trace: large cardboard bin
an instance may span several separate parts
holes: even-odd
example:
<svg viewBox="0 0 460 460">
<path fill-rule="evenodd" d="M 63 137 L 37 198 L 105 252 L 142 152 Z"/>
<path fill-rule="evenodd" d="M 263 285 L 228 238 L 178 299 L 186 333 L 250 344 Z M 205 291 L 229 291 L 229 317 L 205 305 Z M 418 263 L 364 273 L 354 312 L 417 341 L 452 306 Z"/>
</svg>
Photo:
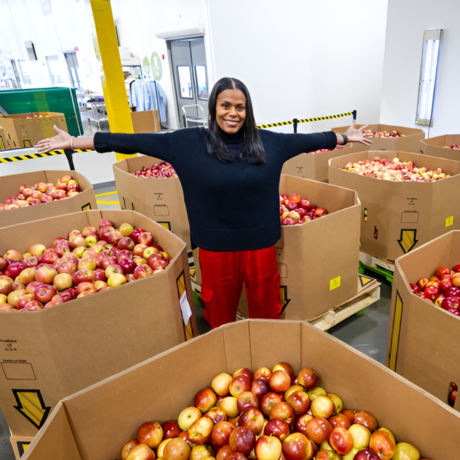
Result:
<svg viewBox="0 0 460 460">
<path fill-rule="evenodd" d="M 362 204 L 361 227 L 361 251 L 372 256 L 393 261 L 413 249 L 451 230 L 460 228 L 460 162 L 452 161 L 413 153 L 397 151 L 384 152 L 378 151 L 368 151 L 329 160 L 329 183 L 357 191 Z M 436 182 L 393 182 L 363 176 L 341 169 L 349 162 L 356 162 L 367 159 L 371 160 L 376 156 L 390 160 L 397 157 L 402 161 L 413 161 L 417 167 L 426 167 L 430 169 L 442 168 L 444 172 L 453 176 Z"/>
<path fill-rule="evenodd" d="M 426 139 L 422 139 L 420 147 L 420 152 L 427 155 L 435 157 L 439 157 L 457 161 L 460 161 L 460 150 L 454 149 L 450 149 L 449 146 L 453 144 L 456 144 L 460 146 L 460 134 L 452 135 L 453 134 Z"/>
<path fill-rule="evenodd" d="M 132 175 L 133 172 L 140 170 L 143 166 L 150 167 L 154 164 L 161 162 L 161 160 L 146 156 L 140 156 L 121 161 L 113 165 L 113 169 L 119 198 L 122 209 L 137 211 L 162 225 L 187 243 L 187 250 L 191 250 L 190 231 L 181 182 L 178 178 L 143 178 Z"/>
<path fill-rule="evenodd" d="M 358 151 L 364 151 L 368 149 L 366 145 L 360 143 L 358 144 L 353 144 L 349 143 L 341 149 L 335 149 L 331 151 L 312 154 L 301 154 L 287 161 L 284 165 L 281 173 L 324 182 L 328 182 L 328 163 L 329 159 L 349 154 Z M 360 148 L 361 144 L 364 148 Z"/>
<path fill-rule="evenodd" d="M 425 132 L 421 129 L 417 129 L 405 127 L 380 124 L 369 124 L 366 129 L 370 129 L 374 132 L 386 131 L 389 132 L 395 130 L 399 133 L 404 135 L 404 137 L 386 138 L 370 138 L 368 139 L 374 142 L 369 146 L 362 144 L 363 150 L 396 150 L 419 153 L 421 146 L 420 141 L 425 138 Z M 342 127 L 332 128 L 333 131 L 339 133 L 345 133 L 349 126 Z M 359 124 L 357 128 L 364 126 L 364 124 Z"/>
<path fill-rule="evenodd" d="M 6 142 L 5 133 L 2 127 L 0 125 L 0 150 L 5 150 L 6 148 Z"/>
<path fill-rule="evenodd" d="M 16 195 L 19 191 L 20 186 L 24 184 L 33 185 L 40 182 L 51 183 L 56 183 L 57 179 L 68 174 L 75 178 L 80 186 L 81 192 L 76 196 L 62 200 L 0 212 L 0 228 L 23 223 L 85 210 L 97 209 L 97 206 L 94 189 L 92 185 L 85 176 L 75 171 L 38 171 L 1 177 L 0 182 L 0 202 L 4 202 L 8 197 Z"/>
<path fill-rule="evenodd" d="M 11 248 L 22 249 L 39 242 L 49 246 L 55 237 L 66 235 L 69 230 L 93 226 L 98 228 L 99 218 L 110 219 L 118 226 L 126 222 L 151 232 L 157 241 L 173 258 L 166 270 L 162 273 L 83 298 L 35 312 L 0 312 L 0 406 L 14 436 L 34 436 L 43 425 L 51 409 L 62 399 L 71 394 L 181 343 L 195 335 L 196 327 L 193 311 L 189 307 L 192 303 L 185 244 L 170 232 L 139 213 L 127 211 L 86 211 L 0 229 L 0 254 Z"/>
<path fill-rule="evenodd" d="M 387 359 L 387 365 L 399 374 L 418 385 L 447 404 L 451 381 L 460 386 L 460 349 L 459 345 L 460 329 L 460 318 L 411 293 L 410 283 L 415 283 L 421 278 L 434 276 L 440 266 L 452 267 L 460 263 L 460 231 L 453 231 L 430 242 L 400 258 L 396 262 L 392 298 Z M 457 395 L 455 408 L 460 411 L 460 397 Z"/>
<path fill-rule="evenodd" d="M 137 428 L 142 423 L 149 420 L 161 422 L 177 418 L 181 410 L 193 404 L 193 398 L 198 391 L 209 386 L 213 377 L 221 372 L 233 372 L 243 366 L 254 371 L 262 366 L 272 367 L 279 362 L 289 362 L 296 372 L 305 367 L 311 367 L 319 373 L 321 386 L 341 397 L 345 407 L 357 410 L 365 409 L 374 414 L 380 426 L 390 429 L 398 441 L 408 442 L 416 446 L 425 458 L 436 459 L 454 458 L 460 450 L 460 438 L 454 434 L 460 432 L 460 414 L 388 369 L 334 338 L 303 322 L 255 321 L 239 322 L 224 326 L 108 379 L 62 401 L 53 412 L 43 429 L 35 439 L 24 456 L 24 460 L 93 460 L 121 458 L 121 449 L 125 442 L 135 437 Z"/>
<path fill-rule="evenodd" d="M 55 125 L 62 130 L 68 131 L 64 114 L 51 112 L 38 112 L 36 113 L 29 113 L 9 115 L 0 118 L 0 126 L 4 131 L 5 148 L 10 149 L 28 147 L 35 145 L 39 140 L 55 136 L 56 134 L 52 126 Z"/>
</svg>

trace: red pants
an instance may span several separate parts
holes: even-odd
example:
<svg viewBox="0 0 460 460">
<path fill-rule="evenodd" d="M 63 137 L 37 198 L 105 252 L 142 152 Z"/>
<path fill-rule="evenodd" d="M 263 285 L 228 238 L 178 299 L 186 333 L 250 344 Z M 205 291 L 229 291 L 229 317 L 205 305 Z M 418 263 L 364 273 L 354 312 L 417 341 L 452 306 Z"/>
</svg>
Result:
<svg viewBox="0 0 460 460">
<path fill-rule="evenodd" d="M 238 304 L 244 283 L 247 297 L 249 314 L 250 318 L 280 319 L 282 308 L 280 290 L 280 278 L 277 263 L 275 247 L 264 249 L 248 251 L 226 252 L 213 252 L 200 249 L 199 256 L 202 275 L 202 285 L 201 296 L 205 304 L 204 317 L 213 328 L 235 321 Z"/>
</svg>

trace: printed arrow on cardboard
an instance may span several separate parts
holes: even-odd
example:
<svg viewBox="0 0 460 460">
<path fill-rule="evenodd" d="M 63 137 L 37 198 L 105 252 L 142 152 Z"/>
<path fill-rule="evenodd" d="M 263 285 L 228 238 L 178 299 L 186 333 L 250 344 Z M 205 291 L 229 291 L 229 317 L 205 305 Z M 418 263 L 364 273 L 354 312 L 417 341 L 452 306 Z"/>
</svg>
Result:
<svg viewBox="0 0 460 460">
<path fill-rule="evenodd" d="M 416 244 L 418 241 L 416 238 L 417 229 L 402 229 L 400 238 L 398 241 L 399 244 L 405 254 L 409 252 Z"/>
<path fill-rule="evenodd" d="M 287 288 L 287 286 L 280 286 L 281 298 L 282 309 L 282 313 L 284 312 L 288 304 L 290 303 L 291 299 L 288 299 Z"/>
<path fill-rule="evenodd" d="M 36 427 L 39 429 L 43 426 L 52 407 L 46 407 L 42 396 L 40 390 L 12 390 L 18 405 L 14 407 Z"/>
</svg>

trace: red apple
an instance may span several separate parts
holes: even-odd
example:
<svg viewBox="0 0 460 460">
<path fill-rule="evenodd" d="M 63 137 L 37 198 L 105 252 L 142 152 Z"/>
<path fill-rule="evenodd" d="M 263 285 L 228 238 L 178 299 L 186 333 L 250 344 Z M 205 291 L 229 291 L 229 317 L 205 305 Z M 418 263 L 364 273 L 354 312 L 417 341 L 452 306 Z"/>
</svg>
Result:
<svg viewBox="0 0 460 460">
<path fill-rule="evenodd" d="M 264 431 L 264 436 L 276 436 L 282 443 L 286 437 L 290 434 L 290 428 L 288 424 L 284 420 L 276 419 L 272 419 L 265 424 Z"/>
<path fill-rule="evenodd" d="M 206 417 L 201 417 L 192 424 L 188 430 L 188 434 L 191 441 L 192 442 L 199 445 L 207 443 L 211 435 L 214 425 L 213 421 Z"/>
<path fill-rule="evenodd" d="M 307 437 L 314 442 L 319 445 L 325 441 L 328 440 L 333 428 L 329 422 L 325 419 L 321 417 L 315 417 L 307 423 L 306 428 Z"/>
<path fill-rule="evenodd" d="M 211 440 L 212 444 L 218 447 L 223 447 L 229 444 L 229 438 L 234 429 L 233 425 L 226 421 L 222 421 L 215 424 L 211 436 Z"/>
<path fill-rule="evenodd" d="M 126 460 L 129 454 L 133 448 L 139 444 L 137 440 L 138 439 L 132 439 L 123 446 L 121 455 L 122 459 L 122 460 Z"/>
<path fill-rule="evenodd" d="M 396 445 L 395 440 L 391 432 L 385 428 L 381 428 L 372 434 L 369 444 L 369 448 L 376 453 L 381 460 L 388 460 L 392 459 L 395 453 L 396 449 Z"/>
<path fill-rule="evenodd" d="M 247 377 L 243 375 L 239 375 L 232 380 L 229 385 L 229 391 L 232 396 L 237 397 L 242 393 L 246 391 L 250 391 L 251 386 L 251 382 Z M 152 268 L 155 270 L 154 266 Z"/>
<path fill-rule="evenodd" d="M 56 289 L 54 287 L 47 284 L 41 284 L 43 285 L 37 287 L 34 294 L 36 299 L 37 300 L 42 303 L 45 303 L 51 301 L 51 300 L 57 293 Z"/>
<path fill-rule="evenodd" d="M 362 411 L 357 412 L 354 416 L 352 424 L 360 424 L 365 426 L 372 432 L 376 430 L 377 428 L 377 421 L 375 417 L 370 412 L 362 410 Z"/>
<path fill-rule="evenodd" d="M 254 380 L 259 380 L 257 379 L 263 380 L 267 383 L 268 383 L 271 376 L 272 372 L 269 368 L 265 367 L 261 367 L 255 372 L 254 376 Z"/>
<path fill-rule="evenodd" d="M 128 237 L 123 237 L 118 241 L 117 248 L 120 249 L 124 249 L 132 251 L 135 247 L 135 244 L 132 238 Z"/>
<path fill-rule="evenodd" d="M 148 265 L 138 265 L 134 270 L 133 274 L 136 279 L 139 279 L 147 277 L 152 275 L 153 273 L 153 269 Z"/>
<path fill-rule="evenodd" d="M 291 383 L 291 379 L 288 373 L 283 370 L 278 370 L 273 372 L 270 378 L 269 383 L 270 388 L 275 392 L 284 392 L 290 387 Z"/>
<path fill-rule="evenodd" d="M 282 445 L 279 439 L 275 437 L 261 436 L 257 441 L 255 447 L 255 455 L 257 460 L 279 460 L 282 454 Z"/>
<path fill-rule="evenodd" d="M 264 380 L 260 379 L 257 379 L 252 382 L 251 387 L 251 392 L 256 396 L 258 401 L 261 400 L 264 395 L 268 393 L 269 389 L 268 383 Z"/>
<path fill-rule="evenodd" d="M 312 389 L 316 387 L 318 383 L 319 378 L 317 373 L 313 370 L 309 368 L 306 368 L 301 370 L 298 374 L 297 379 L 298 379 L 298 383 L 307 389 Z"/>
<path fill-rule="evenodd" d="M 73 274 L 73 281 L 75 286 L 83 282 L 91 282 L 91 283 L 95 280 L 93 271 L 86 269 L 82 270 L 79 270 Z"/>
<path fill-rule="evenodd" d="M 283 420 L 291 427 L 293 427 L 294 421 L 294 415 L 293 410 L 290 405 L 285 402 L 278 402 L 272 409 L 269 416 L 270 420 L 274 419 L 278 419 Z"/>
<path fill-rule="evenodd" d="M 275 406 L 277 404 L 281 402 L 282 400 L 281 396 L 276 393 L 272 392 L 268 392 L 262 399 L 260 403 L 260 408 L 264 415 L 269 416 L 272 410 Z"/>
<path fill-rule="evenodd" d="M 233 377 L 234 378 L 235 378 L 240 375 L 244 375 L 245 376 L 249 379 L 251 383 L 254 379 L 253 373 L 248 369 L 246 368 L 241 368 L 234 372 Z"/>
<path fill-rule="evenodd" d="M 283 449 L 283 453 L 286 459 L 287 460 L 309 460 L 313 458 L 315 451 L 315 447 L 312 441 L 307 438 L 307 437 L 300 433 L 293 433 L 287 437 L 284 441 L 282 445 Z"/>
<path fill-rule="evenodd" d="M 159 423 L 152 421 L 143 423 L 138 429 L 137 432 L 137 439 L 140 444 L 145 444 L 151 448 L 155 448 L 159 445 L 163 438 L 163 429 Z"/>
<path fill-rule="evenodd" d="M 253 432 L 249 428 L 241 427 L 237 427 L 231 432 L 229 439 L 229 444 L 231 448 L 234 452 L 239 452 L 246 456 L 250 454 L 254 447 L 255 443 L 255 436 Z"/>
<path fill-rule="evenodd" d="M 339 413 L 339 414 L 333 416 L 328 419 L 329 422 L 333 428 L 340 426 L 345 427 L 343 428 L 348 429 L 351 425 L 351 423 L 348 417 L 344 414 L 343 413 Z"/>
<path fill-rule="evenodd" d="M 240 394 L 237 398 L 237 405 L 239 412 L 242 412 L 247 409 L 252 408 L 258 408 L 259 406 L 259 402 L 257 396 L 253 393 L 251 391 L 247 391 Z"/>
<path fill-rule="evenodd" d="M 437 271 L 436 276 L 441 279 L 443 275 L 451 275 L 451 271 L 449 268 L 441 266 Z"/>
<path fill-rule="evenodd" d="M 33 300 L 31 301 L 30 301 L 25 305 L 23 310 L 26 311 L 38 311 L 43 309 L 43 304 L 37 300 Z"/>
<path fill-rule="evenodd" d="M 54 278 L 58 274 L 54 267 L 50 266 L 43 266 L 36 270 L 35 277 L 36 281 L 42 283 L 46 284 L 50 284 L 53 282 Z"/>
<path fill-rule="evenodd" d="M 311 403 L 311 410 L 312 414 L 316 417 L 321 417 L 328 418 L 333 415 L 335 410 L 335 406 L 333 402 L 328 396 L 320 395 L 315 398 Z"/>
<path fill-rule="evenodd" d="M 310 398 L 306 392 L 302 391 L 295 391 L 291 393 L 287 396 L 286 401 L 291 407 L 295 415 L 301 415 L 305 413 L 309 410 L 311 402 Z"/>
<path fill-rule="evenodd" d="M 219 407 L 215 407 L 210 410 L 203 416 L 205 416 L 211 419 L 214 423 L 215 424 L 223 421 L 227 421 L 227 414 Z"/>
<path fill-rule="evenodd" d="M 195 397 L 194 402 L 195 407 L 197 407 L 203 414 L 210 410 L 210 409 L 214 407 L 217 401 L 217 397 L 213 390 L 209 388 L 205 388 L 207 389 L 200 390 Z"/>
<path fill-rule="evenodd" d="M 299 417 L 295 420 L 295 424 L 294 427 L 295 431 L 303 434 L 307 437 L 306 427 L 309 421 L 313 419 L 313 415 L 311 415 L 307 413 Z"/>
<path fill-rule="evenodd" d="M 178 437 L 181 431 L 180 427 L 176 421 L 167 421 L 163 423 L 162 424 L 163 431 L 164 435 L 163 438 L 166 439 L 174 438 Z"/>
<path fill-rule="evenodd" d="M 259 435 L 263 428 L 265 421 L 264 417 L 261 411 L 257 408 L 252 407 L 243 411 L 240 415 L 238 419 L 237 426 L 240 427 L 245 427 L 250 429 L 255 435 Z"/>
<path fill-rule="evenodd" d="M 417 283 L 418 287 L 423 291 L 426 285 L 428 284 L 429 280 L 428 278 L 422 278 L 417 281 Z"/>
<path fill-rule="evenodd" d="M 144 244 L 148 246 L 152 244 L 153 242 L 153 236 L 151 233 L 147 232 L 144 232 L 140 234 L 137 239 L 138 244 Z"/>
<path fill-rule="evenodd" d="M 329 436 L 329 442 L 332 447 L 338 454 L 342 455 L 346 455 L 352 450 L 353 446 L 353 438 L 349 432 L 345 428 L 341 427 L 337 427 L 332 429 L 332 431 Z"/>
<path fill-rule="evenodd" d="M 368 448 L 361 450 L 357 453 L 355 455 L 353 459 L 354 460 L 380 460 L 380 457 L 374 452 L 371 449 Z"/>
</svg>

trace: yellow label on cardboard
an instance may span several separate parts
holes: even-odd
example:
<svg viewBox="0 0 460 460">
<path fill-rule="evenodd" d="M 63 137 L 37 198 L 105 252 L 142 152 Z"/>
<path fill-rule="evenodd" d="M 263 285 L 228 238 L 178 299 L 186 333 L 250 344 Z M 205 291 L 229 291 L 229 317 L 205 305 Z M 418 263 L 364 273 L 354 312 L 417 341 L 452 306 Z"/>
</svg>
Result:
<svg viewBox="0 0 460 460">
<path fill-rule="evenodd" d="M 29 147 L 31 146 L 31 142 L 28 140 L 24 140 L 24 147 Z"/>
<path fill-rule="evenodd" d="M 5 150 L 4 143 L 2 138 L 0 135 L 0 150 Z"/>
<path fill-rule="evenodd" d="M 330 289 L 331 291 L 339 287 L 340 287 L 341 283 L 341 276 L 339 276 L 335 278 L 330 280 Z"/>
<path fill-rule="evenodd" d="M 446 227 L 451 226 L 453 225 L 454 217 L 455 216 L 453 216 L 446 218 L 445 228 Z"/>
</svg>

